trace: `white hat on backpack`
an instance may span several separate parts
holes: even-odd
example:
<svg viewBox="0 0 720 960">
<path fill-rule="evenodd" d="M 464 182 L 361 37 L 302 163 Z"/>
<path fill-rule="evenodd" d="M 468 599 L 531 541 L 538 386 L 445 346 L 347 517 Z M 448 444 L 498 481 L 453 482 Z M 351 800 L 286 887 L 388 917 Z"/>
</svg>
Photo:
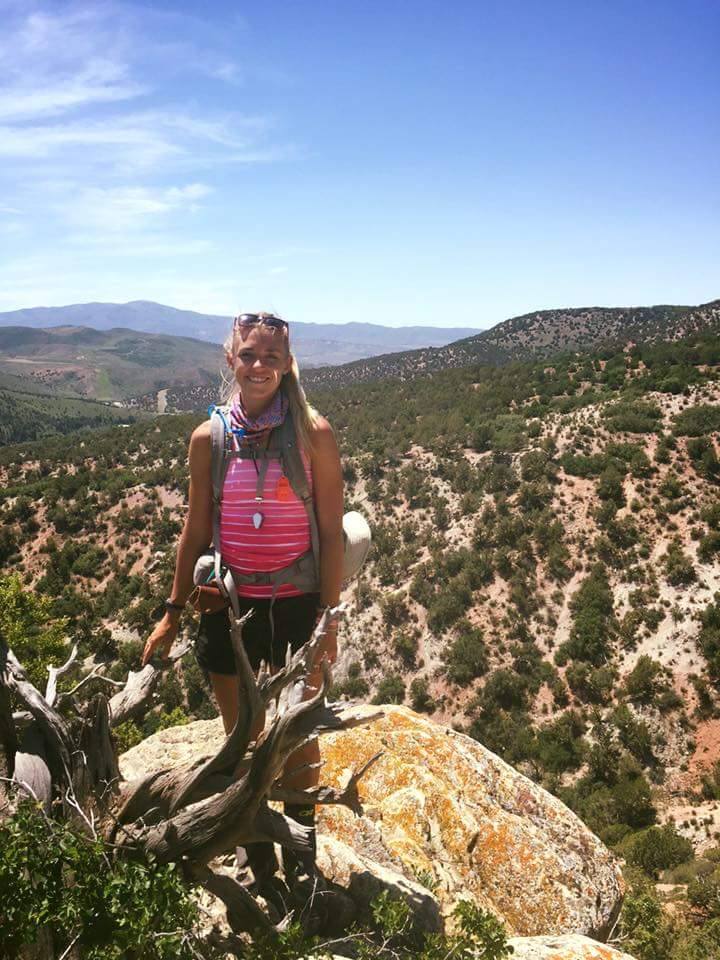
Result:
<svg viewBox="0 0 720 960">
<path fill-rule="evenodd" d="M 343 581 L 346 582 L 354 578 L 359 572 L 365 561 L 371 545 L 371 531 L 368 523 L 364 516 L 358 512 L 352 511 L 344 514 L 343 519 L 344 552 L 343 563 Z"/>
</svg>

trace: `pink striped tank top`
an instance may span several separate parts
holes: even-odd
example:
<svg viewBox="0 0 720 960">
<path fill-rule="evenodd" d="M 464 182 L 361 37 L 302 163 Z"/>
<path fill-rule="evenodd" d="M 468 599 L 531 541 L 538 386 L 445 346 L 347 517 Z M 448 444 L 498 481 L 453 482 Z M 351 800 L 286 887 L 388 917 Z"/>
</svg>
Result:
<svg viewBox="0 0 720 960">
<path fill-rule="evenodd" d="M 242 574 L 276 570 L 287 566 L 311 548 L 310 527 L 305 507 L 289 485 L 283 499 L 278 498 L 278 485 L 283 473 L 279 460 L 269 460 L 264 485 L 263 501 L 259 503 L 255 499 L 257 475 L 254 460 L 235 457 L 230 460 L 224 483 L 221 504 L 220 543 L 223 562 L 232 569 Z M 238 595 L 250 598 L 269 598 L 272 593 L 272 585 L 238 585 Z M 290 583 L 278 587 L 276 597 L 297 596 L 302 592 Z M 308 482 L 312 491 L 312 476 L 307 458 L 303 455 Z M 259 512 L 263 517 L 262 524 L 256 530 L 252 517 Z"/>
</svg>

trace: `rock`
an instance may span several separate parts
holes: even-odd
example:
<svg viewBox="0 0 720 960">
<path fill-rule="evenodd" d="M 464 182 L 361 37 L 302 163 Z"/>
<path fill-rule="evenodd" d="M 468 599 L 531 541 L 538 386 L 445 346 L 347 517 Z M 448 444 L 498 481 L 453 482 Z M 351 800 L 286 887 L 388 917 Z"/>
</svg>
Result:
<svg viewBox="0 0 720 960">
<path fill-rule="evenodd" d="M 634 960 L 631 956 L 609 946 L 579 935 L 567 935 L 569 936 L 549 937 L 511 938 L 510 943 L 514 949 L 511 960 Z"/>
<path fill-rule="evenodd" d="M 475 741 L 400 706 L 379 707 L 360 707 L 369 714 L 382 710 L 385 715 L 363 727 L 321 737 L 321 783 L 337 787 L 345 784 L 348 775 L 381 750 L 385 754 L 366 773 L 357 787 L 364 814 L 358 817 L 345 807 L 323 806 L 318 821 L 318 836 L 338 840 L 359 860 L 359 873 L 374 872 L 382 886 L 390 877 L 398 890 L 397 874 L 405 877 L 407 897 L 418 897 L 418 890 L 434 900 L 418 881 L 430 887 L 444 914 L 449 914 L 458 899 L 469 899 L 501 918 L 511 936 L 582 934 L 603 939 L 611 928 L 622 903 L 623 884 L 617 861 L 579 819 L 560 802 Z M 120 757 L 121 772 L 129 780 L 169 764 L 185 763 L 218 749 L 224 737 L 220 720 L 197 722 L 159 732 Z M 344 886 L 352 884 L 351 857 L 330 854 L 344 848 L 325 846 L 327 878 Z M 359 896 L 365 896 L 366 879 L 355 882 Z M 420 912 L 433 909 L 420 903 Z"/>
<path fill-rule="evenodd" d="M 459 899 L 468 897 L 503 920 L 510 935 L 532 936 L 579 933 L 603 939 L 609 932 L 622 904 L 623 884 L 617 860 L 567 807 L 468 736 L 459 734 L 403 707 L 385 706 L 383 717 L 366 726 L 321 737 L 322 782 L 335 787 L 380 750 L 385 755 L 367 771 L 358 788 L 364 812 L 360 818 L 344 807 L 322 807 L 319 832 L 332 835 L 357 852 L 412 878 L 430 876 L 437 885 L 433 891 L 447 914 Z M 378 708 L 361 707 L 370 714 Z"/>
<path fill-rule="evenodd" d="M 322 874 L 346 890 L 360 912 L 361 918 L 368 918 L 370 914 L 370 904 L 381 893 L 388 891 L 394 899 L 402 899 L 412 908 L 416 929 L 426 932 L 441 932 L 444 925 L 439 903 L 427 889 L 397 872 L 362 856 L 334 837 L 319 835 L 318 840 L 318 865 Z"/>
</svg>

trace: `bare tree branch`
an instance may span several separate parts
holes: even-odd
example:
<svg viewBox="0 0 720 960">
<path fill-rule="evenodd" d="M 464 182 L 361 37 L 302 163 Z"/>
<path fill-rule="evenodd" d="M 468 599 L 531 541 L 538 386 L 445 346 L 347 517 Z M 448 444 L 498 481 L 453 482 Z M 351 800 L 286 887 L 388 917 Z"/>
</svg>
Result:
<svg viewBox="0 0 720 960">
<path fill-rule="evenodd" d="M 139 671 L 130 671 L 125 685 L 122 690 L 113 696 L 110 701 L 110 712 L 112 726 L 116 726 L 145 712 L 155 689 L 160 673 L 152 664 L 148 664 Z"/>
<path fill-rule="evenodd" d="M 314 804 L 341 805 L 346 806 L 358 816 L 362 814 L 362 807 L 358 794 L 357 785 L 360 779 L 375 762 L 383 755 L 382 750 L 368 760 L 361 768 L 350 776 L 346 785 L 339 790 L 320 786 L 303 790 L 294 790 L 279 786 L 274 786 L 269 795 L 269 800 L 295 804 Z"/>
<path fill-rule="evenodd" d="M 293 654 L 289 650 L 285 666 L 274 674 L 258 678 L 258 687 L 260 691 L 260 695 L 266 704 L 280 697 L 282 691 L 298 681 L 303 680 L 310 672 L 318 654 L 329 624 L 343 616 L 347 609 L 347 604 L 343 603 L 333 608 L 329 608 L 324 611 L 310 639 L 306 644 Z M 298 691 L 298 699 L 302 698 L 302 691 Z"/>
<path fill-rule="evenodd" d="M 98 672 L 102 669 L 103 664 L 99 664 L 94 667 L 92 671 L 88 674 L 74 687 L 69 691 L 61 693 L 58 698 L 58 707 L 70 699 L 88 682 L 95 679 L 105 682 L 118 687 L 123 687 L 126 685 L 121 681 L 116 681 Z"/>
<path fill-rule="evenodd" d="M 68 787 L 73 788 L 72 741 L 70 731 L 63 717 L 48 704 L 39 692 L 27 679 L 23 669 L 12 652 L 0 637 L 0 684 L 16 694 L 32 715 L 43 736 L 48 755 L 48 764 L 55 783 L 62 783 Z"/>
<path fill-rule="evenodd" d="M 18 747 L 17 735 L 13 718 L 9 692 L 5 686 L 0 685 L 0 816 L 7 807 L 8 800 L 7 791 L 4 785 L 5 781 L 12 778 L 15 766 L 15 760 Z"/>
<path fill-rule="evenodd" d="M 215 871 L 206 865 L 190 864 L 188 868 L 192 878 L 199 882 L 207 889 L 225 903 L 229 925 L 235 933 L 247 931 L 264 934 L 271 937 L 275 935 L 275 928 L 269 918 L 262 910 L 250 893 L 236 879 Z"/>
<path fill-rule="evenodd" d="M 264 709 L 242 639 L 242 628 L 252 614 L 248 613 L 238 620 L 230 613 L 230 630 L 237 671 L 239 691 L 239 716 L 234 728 L 218 753 L 204 764 L 190 771 L 186 777 L 180 781 L 171 799 L 170 812 L 174 812 L 180 808 L 191 794 L 199 788 L 202 781 L 215 774 L 233 774 L 244 757 L 251 739 L 262 726 L 264 718 Z"/>
<path fill-rule="evenodd" d="M 61 666 L 56 668 L 51 666 L 47 667 L 49 676 L 45 694 L 45 700 L 50 707 L 54 706 L 57 694 L 57 682 L 58 678 L 68 671 L 73 665 L 77 658 L 78 648 L 75 644 L 67 661 Z"/>
</svg>

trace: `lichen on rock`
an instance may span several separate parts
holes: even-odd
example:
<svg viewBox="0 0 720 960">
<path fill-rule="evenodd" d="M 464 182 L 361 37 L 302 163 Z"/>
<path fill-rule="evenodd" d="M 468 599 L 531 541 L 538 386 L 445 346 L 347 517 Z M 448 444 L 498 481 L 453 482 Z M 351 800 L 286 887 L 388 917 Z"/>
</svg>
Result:
<svg viewBox="0 0 720 960">
<path fill-rule="evenodd" d="M 432 928 L 435 901 L 446 918 L 460 899 L 470 899 L 502 920 L 511 936 L 530 937 L 578 934 L 605 940 L 622 903 L 623 885 L 618 863 L 609 851 L 567 807 L 474 740 L 400 706 L 384 706 L 382 716 L 367 725 L 320 737 L 322 783 L 336 788 L 380 750 L 384 753 L 359 781 L 358 792 L 363 811 L 360 817 L 341 805 L 320 807 L 318 834 L 343 843 L 361 863 L 360 872 L 385 870 L 387 878 L 405 878 L 407 896 L 418 900 Z M 120 758 L 122 774 L 130 779 L 167 765 L 169 755 L 175 764 L 188 762 L 217 748 L 224 738 L 220 721 L 201 721 L 157 733 Z M 322 864 L 331 879 L 349 888 L 352 881 L 351 857 L 326 857 Z M 422 904 L 422 887 L 428 890 L 428 901 Z M 581 960 L 596 960 L 586 949 Z M 607 950 L 598 960 L 618 956 Z M 551 954 L 537 954 L 550 960 Z"/>
</svg>

